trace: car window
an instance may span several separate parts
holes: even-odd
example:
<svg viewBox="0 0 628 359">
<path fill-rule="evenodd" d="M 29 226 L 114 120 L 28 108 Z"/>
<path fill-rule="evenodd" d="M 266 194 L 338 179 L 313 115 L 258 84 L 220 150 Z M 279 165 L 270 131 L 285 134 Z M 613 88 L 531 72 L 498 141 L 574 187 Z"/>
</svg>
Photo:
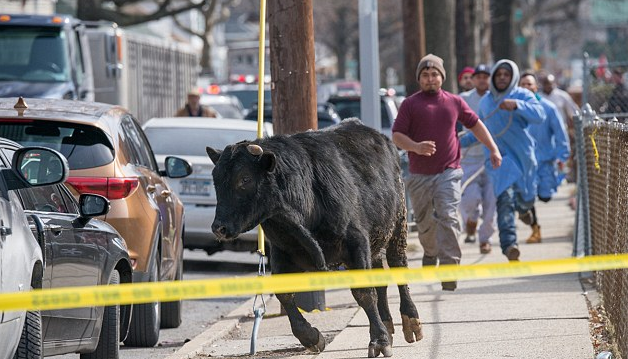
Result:
<svg viewBox="0 0 628 359">
<path fill-rule="evenodd" d="M 58 188 L 66 207 L 68 213 L 73 213 L 77 214 L 79 213 L 78 204 L 77 202 L 69 191 L 65 185 L 57 185 L 61 187 L 58 187 Z"/>
<path fill-rule="evenodd" d="M 68 209 L 61 193 L 57 187 L 53 185 L 54 186 L 35 187 L 18 190 L 23 202 L 24 208 L 28 210 L 63 213 L 69 213 L 74 211 L 68 211 Z"/>
<path fill-rule="evenodd" d="M 23 146 L 43 146 L 59 151 L 67 158 L 70 169 L 84 169 L 102 166 L 113 161 L 114 157 L 113 146 L 104 132 L 93 126 L 62 122 L 50 121 L 17 121 L 0 119 L 0 137 L 4 137 L 19 143 Z"/>
<path fill-rule="evenodd" d="M 245 140 L 254 140 L 257 134 L 256 131 L 221 129 L 177 128 L 153 127 L 147 127 L 145 132 L 153 147 L 154 152 L 159 155 L 200 156 L 207 156 L 205 148 L 208 146 L 223 150 L 227 145 L 236 143 Z M 172 138 L 182 138 L 187 139 L 184 141 L 172 141 Z"/>
<path fill-rule="evenodd" d="M 130 148 L 134 156 L 131 156 L 132 162 L 138 165 L 155 170 L 157 169 L 155 165 L 150 146 L 138 127 L 132 119 L 133 118 L 127 116 L 121 120 L 121 126 L 127 137 L 126 139 L 126 143 Z"/>
</svg>

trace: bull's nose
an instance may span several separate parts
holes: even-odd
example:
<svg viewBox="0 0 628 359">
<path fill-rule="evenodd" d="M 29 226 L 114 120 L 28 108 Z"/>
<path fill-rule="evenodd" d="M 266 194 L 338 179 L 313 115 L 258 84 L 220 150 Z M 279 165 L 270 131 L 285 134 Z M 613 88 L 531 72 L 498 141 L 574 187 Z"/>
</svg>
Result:
<svg viewBox="0 0 628 359">
<path fill-rule="evenodd" d="M 220 238 L 224 238 L 226 235 L 227 230 L 225 226 L 217 223 L 213 223 L 212 226 L 212 230 L 215 235 Z"/>
</svg>

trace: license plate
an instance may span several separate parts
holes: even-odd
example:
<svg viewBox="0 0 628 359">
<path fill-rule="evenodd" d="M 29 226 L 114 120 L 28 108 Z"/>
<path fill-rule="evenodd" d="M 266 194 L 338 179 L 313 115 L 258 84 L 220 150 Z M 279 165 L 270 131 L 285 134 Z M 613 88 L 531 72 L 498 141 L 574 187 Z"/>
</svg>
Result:
<svg viewBox="0 0 628 359">
<path fill-rule="evenodd" d="M 214 192 L 213 183 L 211 180 L 181 180 L 181 190 L 180 195 L 186 195 L 203 196 L 212 197 Z"/>
</svg>

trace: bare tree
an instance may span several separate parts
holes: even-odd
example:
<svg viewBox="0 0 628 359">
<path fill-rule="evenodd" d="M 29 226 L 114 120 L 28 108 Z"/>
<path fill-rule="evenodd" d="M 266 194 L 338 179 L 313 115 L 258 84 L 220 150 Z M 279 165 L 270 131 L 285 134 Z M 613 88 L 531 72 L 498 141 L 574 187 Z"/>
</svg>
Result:
<svg viewBox="0 0 628 359">
<path fill-rule="evenodd" d="M 358 34 L 357 1 L 317 0 L 313 6 L 315 31 L 316 41 L 321 43 L 328 47 L 335 55 L 337 59 L 338 77 L 343 78 L 347 77 L 346 63 L 349 58 L 349 55 L 355 53 Z"/>
<path fill-rule="evenodd" d="M 203 74 L 209 74 L 213 73 L 211 62 L 211 49 L 214 43 L 212 33 L 214 26 L 229 19 L 230 15 L 230 7 L 239 5 L 240 0 L 207 0 L 204 6 L 198 9 L 203 18 L 203 26 L 201 31 L 196 31 L 189 27 L 181 23 L 177 16 L 173 16 L 173 20 L 177 26 L 186 32 L 202 40 L 203 46 L 200 62 Z M 193 4 L 191 0 L 187 0 L 188 4 Z"/>
<path fill-rule="evenodd" d="M 280 134 L 289 134 L 317 128 L 316 90 L 314 48 L 314 37 L 312 0 L 270 0 L 268 4 L 268 24 L 269 28 L 271 76 L 272 80 L 272 113 L 274 132 Z"/>
<path fill-rule="evenodd" d="M 159 1 L 155 0 L 158 6 L 157 10 L 149 14 L 145 14 L 129 13 L 124 11 L 125 6 L 136 4 L 144 1 L 142 0 L 81 0 L 77 2 L 77 18 L 84 20 L 104 20 L 114 22 L 121 26 L 127 26 L 134 25 L 174 15 L 194 9 L 198 9 L 206 5 L 207 0 L 201 0 L 196 3 L 189 2 L 182 6 L 174 6 L 174 3 L 179 3 L 179 1 L 173 0 L 163 0 Z"/>
<path fill-rule="evenodd" d="M 424 0 L 424 17 L 426 33 L 426 53 L 432 53 L 444 59 L 445 70 L 447 74 L 446 78 L 443 84 L 443 89 L 453 92 L 457 92 L 456 71 L 455 40 L 455 28 L 454 24 L 455 18 L 455 0 Z"/>
<path fill-rule="evenodd" d="M 416 80 L 415 68 L 419 60 L 426 54 L 425 45 L 425 30 L 423 24 L 424 15 L 423 14 L 423 0 L 403 0 L 403 40 L 404 62 L 404 81 L 407 97 L 420 89 Z"/>
<path fill-rule="evenodd" d="M 494 51 L 494 55 L 496 60 L 507 58 L 508 59 L 515 59 L 515 53 L 513 44 L 514 40 L 512 25 L 513 9 L 515 0 L 491 0 L 492 16 L 492 47 Z"/>
<path fill-rule="evenodd" d="M 461 71 L 464 66 L 475 66 L 480 63 L 489 63 L 491 51 L 490 42 L 490 4 L 489 0 L 458 0 L 456 4 L 456 46 L 457 72 Z"/>
</svg>

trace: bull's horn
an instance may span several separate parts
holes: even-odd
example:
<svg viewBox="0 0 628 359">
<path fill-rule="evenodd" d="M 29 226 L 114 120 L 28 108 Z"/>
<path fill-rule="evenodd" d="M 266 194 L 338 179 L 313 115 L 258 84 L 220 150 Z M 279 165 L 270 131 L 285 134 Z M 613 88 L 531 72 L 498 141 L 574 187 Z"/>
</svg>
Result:
<svg viewBox="0 0 628 359">
<path fill-rule="evenodd" d="M 248 152 L 255 156 L 259 156 L 263 154 L 263 150 L 259 145 L 251 144 L 247 146 L 247 148 Z"/>
</svg>

